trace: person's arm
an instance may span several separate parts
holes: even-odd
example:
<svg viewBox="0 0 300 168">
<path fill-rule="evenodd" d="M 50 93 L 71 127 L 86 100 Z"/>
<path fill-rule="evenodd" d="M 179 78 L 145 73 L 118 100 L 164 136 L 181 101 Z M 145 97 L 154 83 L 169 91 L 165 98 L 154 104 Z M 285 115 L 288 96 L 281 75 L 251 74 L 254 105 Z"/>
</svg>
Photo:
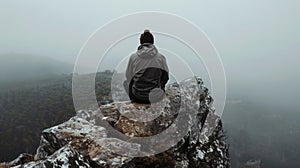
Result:
<svg viewBox="0 0 300 168">
<path fill-rule="evenodd" d="M 162 77 L 161 75 L 162 88 L 164 89 L 167 82 L 168 82 L 169 78 L 169 74 L 168 70 L 169 72 L 168 66 L 166 60 L 167 59 L 163 56 L 162 55 L 163 60 L 162 58 Z"/>
<path fill-rule="evenodd" d="M 129 95 L 129 87 L 132 77 L 133 70 L 132 69 L 132 61 L 131 56 L 128 62 L 125 74 L 126 79 L 125 80 L 123 83 L 124 88 L 127 94 Z"/>
<path fill-rule="evenodd" d="M 161 78 L 162 84 L 162 88 L 164 89 L 167 82 L 168 82 L 169 78 L 169 73 L 167 71 L 163 70 L 162 69 L 162 74 Z"/>
</svg>

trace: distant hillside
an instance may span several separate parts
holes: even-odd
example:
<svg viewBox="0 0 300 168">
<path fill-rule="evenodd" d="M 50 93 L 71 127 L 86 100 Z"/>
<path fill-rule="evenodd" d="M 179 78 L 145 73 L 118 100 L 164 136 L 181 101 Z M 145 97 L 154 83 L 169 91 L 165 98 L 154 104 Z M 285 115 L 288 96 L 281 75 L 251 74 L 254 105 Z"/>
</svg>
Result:
<svg viewBox="0 0 300 168">
<path fill-rule="evenodd" d="M 10 53 L 12 54 L 8 54 L 0 55 L 0 84 L 13 82 L 26 80 L 55 74 L 63 74 L 63 73 L 67 74 L 71 73 L 73 69 L 73 65 L 63 62 L 55 60 L 51 58 L 41 56 L 33 55 L 20 54 Z"/>
<path fill-rule="evenodd" d="M 65 74 L 63 75 L 54 75 L 50 78 L 39 79 L 24 83 L 18 82 L 20 84 L 11 84 L 12 87 L 7 86 L 3 90 L 0 86 L 0 158 L 0 163 L 4 161 L 13 159 L 20 153 L 25 152 L 30 153 L 34 153 L 39 144 L 39 140 L 43 129 L 56 125 L 65 121 L 75 115 L 75 111 L 72 98 L 72 74 Z M 95 85 L 96 97 L 99 104 L 104 104 L 111 101 L 110 95 L 110 84 L 112 73 L 111 71 L 97 73 L 95 81 Z"/>
</svg>

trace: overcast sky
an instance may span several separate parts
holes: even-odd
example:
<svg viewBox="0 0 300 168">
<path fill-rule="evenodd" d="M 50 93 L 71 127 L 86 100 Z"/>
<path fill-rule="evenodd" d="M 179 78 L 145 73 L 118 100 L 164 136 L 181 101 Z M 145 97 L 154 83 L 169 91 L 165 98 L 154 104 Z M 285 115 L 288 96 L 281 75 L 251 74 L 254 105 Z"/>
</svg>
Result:
<svg viewBox="0 0 300 168">
<path fill-rule="evenodd" d="M 96 29 L 115 18 L 135 12 L 148 11 L 162 11 L 176 14 L 185 18 L 204 30 L 218 51 L 225 67 L 228 83 L 232 83 L 231 87 L 245 87 L 249 85 L 274 85 L 280 90 L 287 88 L 293 88 L 293 93 L 299 90 L 299 53 L 300 36 L 299 31 L 300 4 L 299 0 L 226 0 L 194 1 L 156 0 L 146 1 L 134 0 L 130 1 L 102 0 L 90 1 L 76 0 L 53 0 L 49 1 L 33 0 L 20 1 L 14 0 L 0 0 L 0 54 L 11 53 L 21 53 L 32 54 L 50 57 L 73 64 L 81 47 Z M 256 87 L 257 91 L 267 92 L 275 94 L 273 89 L 268 91 L 268 87 Z M 283 90 L 276 94 L 287 94 Z M 137 44 L 132 44 L 135 50 Z M 282 84 L 287 84 L 283 88 Z"/>
</svg>

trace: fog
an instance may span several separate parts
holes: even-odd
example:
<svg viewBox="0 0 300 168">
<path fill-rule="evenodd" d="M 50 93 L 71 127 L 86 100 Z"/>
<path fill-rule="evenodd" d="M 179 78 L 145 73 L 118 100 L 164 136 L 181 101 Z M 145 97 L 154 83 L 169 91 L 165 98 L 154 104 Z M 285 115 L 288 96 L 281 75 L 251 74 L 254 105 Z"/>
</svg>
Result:
<svg viewBox="0 0 300 168">
<path fill-rule="evenodd" d="M 224 64 L 228 85 L 228 93 L 237 88 L 241 89 L 240 93 L 249 94 L 249 87 L 255 88 L 257 97 L 266 99 L 273 98 L 278 94 L 293 97 L 287 102 L 292 102 L 299 93 L 298 84 L 299 86 L 299 68 L 297 64 L 299 60 L 299 39 L 299 4 L 297 0 L 241 1 L 228 0 L 224 1 L 192 1 L 188 2 L 174 1 L 153 1 L 146 3 L 139 1 L 124 2 L 110 1 L 66 1 L 58 2 L 50 1 L 46 2 L 30 0 L 25 2 L 4 0 L 0 2 L 1 13 L 0 17 L 1 23 L 0 54 L 15 53 L 30 54 L 48 57 L 61 61 L 74 64 L 77 55 L 82 46 L 88 38 L 96 29 L 115 18 L 128 14 L 141 11 L 162 11 L 176 14 L 190 20 L 205 32 L 217 49 Z M 135 50 L 138 44 L 138 40 L 131 48 Z M 130 53 L 123 53 L 124 57 Z M 165 46 L 157 46 L 162 48 Z"/>
<path fill-rule="evenodd" d="M 0 30 L 0 50 L 1 64 L 10 64 L 17 71 L 20 66 L 14 66 L 14 63 L 8 63 L 7 55 L 16 55 L 31 58 L 27 55 L 34 55 L 39 57 L 50 58 L 70 65 L 74 65 L 76 57 L 84 43 L 88 40 L 89 36 L 100 27 L 118 17 L 137 12 L 148 11 L 161 11 L 176 14 L 192 22 L 205 32 L 217 50 L 223 63 L 227 80 L 227 106 L 242 101 L 254 102 L 256 106 L 272 107 L 275 113 L 282 113 L 282 115 L 299 112 L 300 86 L 299 46 L 300 42 L 300 2 L 296 0 L 258 0 L 244 1 L 232 0 L 216 1 L 162 1 L 154 0 L 145 2 L 136 0 L 130 1 L 73 1 L 69 0 L 59 1 L 47 1 L 29 0 L 25 1 L 3 0 L 0 3 L 0 19 L 1 23 Z M 137 48 L 138 44 L 138 35 L 127 39 L 126 49 L 117 47 L 106 55 L 106 61 L 101 69 L 113 69 L 121 59 L 126 57 Z M 204 67 L 194 67 L 198 75 L 202 76 L 209 85 L 209 79 Z M 164 48 L 166 43 L 163 37 L 157 35 L 156 42 L 158 48 Z M 232 117 L 226 117 L 224 112 L 226 122 L 231 122 Z M 193 62 L 187 55 L 186 60 Z M 119 56 L 114 58 L 114 54 Z"/>
</svg>

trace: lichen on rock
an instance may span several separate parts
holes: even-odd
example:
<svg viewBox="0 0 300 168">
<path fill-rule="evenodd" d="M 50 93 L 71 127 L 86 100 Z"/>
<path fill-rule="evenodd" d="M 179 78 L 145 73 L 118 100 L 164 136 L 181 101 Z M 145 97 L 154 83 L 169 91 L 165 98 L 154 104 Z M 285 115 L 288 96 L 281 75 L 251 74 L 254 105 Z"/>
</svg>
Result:
<svg viewBox="0 0 300 168">
<path fill-rule="evenodd" d="M 208 90 L 203 84 L 202 80 L 198 78 L 190 78 L 181 82 L 168 85 L 166 89 L 166 98 L 163 103 L 158 106 L 140 105 L 133 104 L 127 101 L 121 102 L 116 102 L 100 106 L 98 110 L 82 110 L 78 111 L 76 116 L 61 124 L 44 130 L 42 133 L 40 144 L 34 157 L 21 162 L 12 161 L 9 164 L 19 167 L 100 167 L 123 168 L 146 167 L 170 167 L 191 168 L 202 167 L 206 168 L 223 167 L 230 167 L 229 159 L 228 146 L 224 139 L 225 135 L 222 126 L 221 118 L 215 114 L 212 106 L 213 98 L 209 95 Z M 159 135 L 167 132 L 169 136 L 162 137 L 156 142 L 149 141 L 149 146 L 154 147 L 149 149 L 144 144 L 134 140 L 140 138 L 145 138 Z M 152 152 L 163 148 L 171 144 L 174 144 L 166 150 L 153 154 Z M 181 138 L 177 133 L 181 131 L 185 132 Z M 141 116 L 146 119 L 141 121 Z M 185 122 L 178 122 L 179 119 Z M 142 157 L 133 157 L 138 155 Z"/>
</svg>

